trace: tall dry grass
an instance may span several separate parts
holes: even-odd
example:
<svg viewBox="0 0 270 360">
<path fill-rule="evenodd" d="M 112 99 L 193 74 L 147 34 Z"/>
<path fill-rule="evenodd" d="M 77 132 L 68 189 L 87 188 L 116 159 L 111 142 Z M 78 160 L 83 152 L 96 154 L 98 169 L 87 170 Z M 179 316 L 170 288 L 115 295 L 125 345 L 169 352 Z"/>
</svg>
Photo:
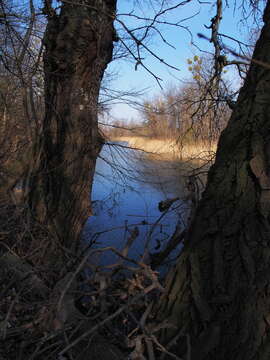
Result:
<svg viewBox="0 0 270 360">
<path fill-rule="evenodd" d="M 195 143 L 180 143 L 174 139 L 152 139 L 148 137 L 138 136 L 124 136 L 122 137 L 114 138 L 113 141 L 120 141 L 127 142 L 130 147 L 139 149 L 152 154 L 160 155 L 168 160 L 187 160 L 191 159 L 202 160 L 209 160 L 209 158 L 213 158 L 215 155 L 217 144 L 209 144 L 209 142 L 198 141 Z"/>
</svg>

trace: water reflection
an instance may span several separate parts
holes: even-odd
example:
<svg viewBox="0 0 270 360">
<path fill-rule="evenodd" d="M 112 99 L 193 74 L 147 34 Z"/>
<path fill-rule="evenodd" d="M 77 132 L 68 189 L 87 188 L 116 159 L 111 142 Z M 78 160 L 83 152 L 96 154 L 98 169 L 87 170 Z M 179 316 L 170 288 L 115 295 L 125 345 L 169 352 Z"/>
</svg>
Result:
<svg viewBox="0 0 270 360">
<path fill-rule="evenodd" d="M 166 215 L 162 215 L 158 209 L 159 202 L 167 198 L 172 198 L 176 196 L 181 196 L 182 189 L 179 174 L 173 166 L 169 163 L 147 159 L 143 153 L 128 148 L 124 142 L 117 144 L 106 144 L 103 148 L 97 163 L 92 193 L 94 215 L 90 217 L 86 225 L 84 238 L 87 243 L 95 240 L 95 246 L 112 246 L 122 250 L 130 234 L 129 230 L 137 226 L 139 230 L 139 235 L 130 250 L 129 255 L 137 259 L 144 253 L 145 245 L 148 244 L 149 250 L 153 252 L 161 249 L 174 230 L 177 223 L 184 223 L 185 204 L 179 201 L 174 204 L 175 210 L 169 211 Z M 111 263 L 115 260 L 113 253 L 106 253 L 98 260 L 103 264 Z"/>
</svg>

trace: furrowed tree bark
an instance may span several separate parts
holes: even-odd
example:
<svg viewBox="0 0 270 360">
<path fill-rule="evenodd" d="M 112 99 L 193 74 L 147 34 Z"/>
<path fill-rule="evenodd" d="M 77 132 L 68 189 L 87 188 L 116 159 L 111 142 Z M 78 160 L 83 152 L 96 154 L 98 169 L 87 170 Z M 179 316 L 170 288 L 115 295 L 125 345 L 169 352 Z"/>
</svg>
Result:
<svg viewBox="0 0 270 360">
<path fill-rule="evenodd" d="M 101 80 L 107 64 L 111 61 L 115 34 L 113 23 L 115 15 L 116 0 L 84 0 L 86 1 L 63 2 L 59 15 L 51 8 L 50 1 L 46 1 L 45 11 L 47 15 L 48 22 L 44 38 L 45 108 L 45 115 L 41 142 L 36 144 L 35 155 L 35 164 L 30 171 L 28 190 L 28 204 L 36 220 L 46 228 L 58 241 L 63 246 L 70 249 L 76 248 L 84 223 L 91 214 L 90 201 L 90 195 L 96 159 L 102 145 L 102 140 L 98 133 L 97 112 L 98 99 Z"/>
<path fill-rule="evenodd" d="M 264 14 L 264 26 L 254 52 L 253 61 L 227 128 L 223 132 L 220 139 L 215 163 L 210 170 L 206 189 L 196 212 L 193 222 L 185 240 L 185 246 L 178 263 L 167 279 L 166 290 L 158 309 L 163 319 L 167 319 L 176 327 L 166 330 L 163 334 L 163 342 L 172 344 L 170 350 L 183 358 L 194 360 L 266 360 L 270 358 L 270 180 L 270 1 L 268 0 Z M 262 61 L 267 66 L 262 66 L 257 63 Z"/>
</svg>

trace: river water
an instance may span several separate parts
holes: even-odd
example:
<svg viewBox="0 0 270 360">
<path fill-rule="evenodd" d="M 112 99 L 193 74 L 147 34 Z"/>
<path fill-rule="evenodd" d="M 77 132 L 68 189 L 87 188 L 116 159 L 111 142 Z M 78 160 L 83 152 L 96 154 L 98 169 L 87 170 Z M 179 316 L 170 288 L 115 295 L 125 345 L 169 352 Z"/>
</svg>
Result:
<svg viewBox="0 0 270 360">
<path fill-rule="evenodd" d="M 176 224 L 181 224 L 184 228 L 187 209 L 187 205 L 181 200 L 175 202 L 170 210 L 165 215 L 159 211 L 158 206 L 159 202 L 169 198 L 181 197 L 183 192 L 183 182 L 175 165 L 171 162 L 166 162 L 159 159 L 152 160 L 142 152 L 128 148 L 126 143 L 115 144 L 109 143 L 105 144 L 97 161 L 96 170 L 92 191 L 93 209 L 93 215 L 88 219 L 84 233 L 84 239 L 87 244 L 94 242 L 93 246 L 112 246 L 120 250 L 124 248 L 131 231 L 137 226 L 139 232 L 138 236 L 130 248 L 128 256 L 135 259 L 139 260 L 143 254 L 147 254 L 146 248 L 151 252 L 159 251 L 165 246 L 166 242 L 175 229 Z M 105 265 L 116 262 L 116 257 L 110 252 L 105 252 L 100 258 L 94 260 Z"/>
</svg>

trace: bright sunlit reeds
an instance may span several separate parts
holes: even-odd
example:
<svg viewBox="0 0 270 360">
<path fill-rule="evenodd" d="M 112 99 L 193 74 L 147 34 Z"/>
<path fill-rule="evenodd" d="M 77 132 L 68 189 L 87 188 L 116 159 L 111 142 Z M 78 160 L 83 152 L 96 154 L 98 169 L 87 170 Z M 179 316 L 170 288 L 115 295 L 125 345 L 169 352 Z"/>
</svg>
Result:
<svg viewBox="0 0 270 360">
<path fill-rule="evenodd" d="M 127 142 L 130 147 L 137 148 L 142 150 L 153 154 L 160 155 L 168 160 L 175 160 L 179 159 L 183 160 L 192 159 L 206 159 L 213 156 L 216 151 L 217 144 L 207 142 L 199 141 L 191 143 L 192 142 L 179 142 L 174 139 L 152 139 L 148 137 L 138 136 L 124 136 L 112 140 Z"/>
</svg>

